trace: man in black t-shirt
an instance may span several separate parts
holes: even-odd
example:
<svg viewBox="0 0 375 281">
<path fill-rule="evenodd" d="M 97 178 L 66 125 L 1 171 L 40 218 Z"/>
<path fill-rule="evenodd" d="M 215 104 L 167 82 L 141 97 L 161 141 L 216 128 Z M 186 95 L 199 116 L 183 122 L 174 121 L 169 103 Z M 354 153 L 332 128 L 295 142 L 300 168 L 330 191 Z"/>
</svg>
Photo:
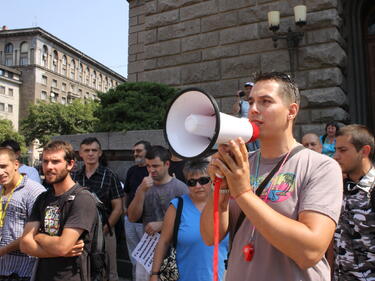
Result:
<svg viewBox="0 0 375 281">
<path fill-rule="evenodd" d="M 74 196 L 72 195 L 79 185 L 74 182 L 70 176 L 70 172 L 74 165 L 74 152 L 71 145 L 63 141 L 53 141 L 44 148 L 43 155 L 43 172 L 47 182 L 53 185 L 53 188 L 39 196 L 34 204 L 32 212 L 23 234 L 20 245 L 21 251 L 31 256 L 39 257 L 39 261 L 35 275 L 35 281 L 58 281 L 62 280 L 77 281 L 89 281 L 86 274 L 88 268 L 83 266 L 87 261 L 87 249 L 89 249 L 92 239 L 93 230 L 97 219 L 96 204 L 91 194 L 87 191 L 80 192 Z M 67 204 L 67 200 L 72 200 L 71 204 Z M 69 212 L 67 212 L 67 205 L 69 205 Z"/>
<path fill-rule="evenodd" d="M 126 240 L 129 256 L 131 260 L 133 267 L 133 279 L 136 279 L 135 272 L 135 267 L 136 263 L 135 259 L 131 255 L 136 246 L 139 242 L 143 236 L 144 230 L 142 219 L 140 219 L 136 222 L 130 222 L 127 215 L 127 209 L 134 197 L 137 189 L 142 182 L 144 178 L 148 176 L 148 172 L 146 167 L 145 156 L 147 152 L 151 147 L 151 144 L 147 141 L 141 140 L 134 144 L 132 151 L 133 151 L 134 161 L 135 165 L 129 168 L 127 172 L 124 187 L 125 194 L 124 223 L 126 236 Z"/>
</svg>

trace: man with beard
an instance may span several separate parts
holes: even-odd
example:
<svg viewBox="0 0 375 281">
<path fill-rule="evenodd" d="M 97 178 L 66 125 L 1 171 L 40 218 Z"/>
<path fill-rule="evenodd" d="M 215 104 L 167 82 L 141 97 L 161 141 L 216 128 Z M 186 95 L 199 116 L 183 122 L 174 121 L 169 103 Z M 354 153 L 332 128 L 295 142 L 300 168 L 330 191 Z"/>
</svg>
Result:
<svg viewBox="0 0 375 281">
<path fill-rule="evenodd" d="M 38 183 L 32 180 L 26 175 L 21 175 L 19 171 L 19 164 L 15 152 L 3 146 L 0 150 L 0 192 L 1 196 L 0 201 L 0 280 L 15 280 L 26 281 L 30 279 L 35 259 L 28 256 L 20 252 L 19 247 L 20 238 L 35 200 L 38 195 L 46 190 L 44 187 Z"/>
<path fill-rule="evenodd" d="M 127 215 L 127 209 L 132 201 L 138 187 L 141 183 L 144 178 L 148 176 L 148 172 L 146 166 L 145 158 L 147 151 L 151 148 L 151 144 L 147 141 L 142 140 L 135 143 L 133 147 L 133 151 L 134 161 L 135 165 L 129 168 L 127 172 L 126 178 L 124 186 L 125 196 L 125 208 L 124 212 L 125 214 L 124 221 L 126 236 L 126 240 L 129 256 L 131 260 L 133 267 L 133 278 L 135 278 L 135 269 L 136 263 L 135 259 L 131 255 L 136 246 L 142 238 L 144 231 L 142 221 L 140 218 L 137 222 L 130 222 Z"/>
<path fill-rule="evenodd" d="M 97 221 L 97 213 L 96 202 L 88 190 L 74 193 L 81 186 L 73 181 L 70 174 L 75 162 L 73 149 L 71 145 L 63 141 L 52 141 L 44 147 L 42 158 L 42 166 L 46 181 L 54 187 L 39 196 L 34 205 L 29 221 L 26 225 L 20 246 L 22 251 L 31 256 L 39 257 L 38 263 L 35 274 L 35 281 L 60 281 L 64 280 L 75 281 L 88 281 L 83 264 L 87 263 L 87 255 L 82 253 L 86 253 L 92 239 L 92 233 Z M 66 203 L 72 201 L 70 205 Z"/>
<path fill-rule="evenodd" d="M 169 169 L 171 156 L 169 151 L 165 148 L 161 146 L 152 146 L 146 155 L 146 165 L 149 175 L 143 179 L 136 192 L 135 196 L 128 209 L 128 216 L 130 221 L 135 222 L 142 218 L 144 226 L 145 232 L 151 235 L 161 231 L 165 213 L 171 200 L 176 197 L 188 193 L 188 188 L 183 182 L 169 175 Z M 138 262 L 136 268 L 136 281 L 149 280 L 149 276 Z"/>
</svg>

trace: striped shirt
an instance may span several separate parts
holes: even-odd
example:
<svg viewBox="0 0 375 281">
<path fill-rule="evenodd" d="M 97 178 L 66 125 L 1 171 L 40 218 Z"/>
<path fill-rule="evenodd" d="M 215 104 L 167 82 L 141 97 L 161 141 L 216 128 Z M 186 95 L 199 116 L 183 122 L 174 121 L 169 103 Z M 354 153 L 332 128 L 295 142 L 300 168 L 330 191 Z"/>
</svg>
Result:
<svg viewBox="0 0 375 281">
<path fill-rule="evenodd" d="M 30 179 L 25 174 L 19 186 L 15 190 L 7 208 L 3 226 L 0 230 L 0 234 L 1 238 L 0 243 L 0 247 L 3 247 L 22 236 L 23 230 L 29 216 L 30 216 L 34 202 L 40 193 L 44 192 L 45 188 L 40 184 Z M 35 260 L 35 258 L 26 255 L 17 250 L 0 257 L 0 275 L 8 276 L 14 273 L 21 277 L 30 277 Z M 2 200 L 1 204 L 5 205 L 8 198 L 6 196 L 2 196 Z M 0 194 L 2 194 L 3 186 L 0 184 Z"/>
</svg>

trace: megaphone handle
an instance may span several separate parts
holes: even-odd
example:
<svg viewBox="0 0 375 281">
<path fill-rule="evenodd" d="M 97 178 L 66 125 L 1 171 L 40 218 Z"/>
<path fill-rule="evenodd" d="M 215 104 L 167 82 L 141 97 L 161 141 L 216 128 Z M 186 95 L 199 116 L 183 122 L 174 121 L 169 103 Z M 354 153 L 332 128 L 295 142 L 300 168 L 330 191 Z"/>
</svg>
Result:
<svg viewBox="0 0 375 281">
<path fill-rule="evenodd" d="M 220 177 L 216 176 L 214 182 L 214 249 L 213 270 L 213 279 L 214 281 L 218 281 L 218 259 L 219 239 L 219 205 L 220 187 L 223 179 Z"/>
</svg>

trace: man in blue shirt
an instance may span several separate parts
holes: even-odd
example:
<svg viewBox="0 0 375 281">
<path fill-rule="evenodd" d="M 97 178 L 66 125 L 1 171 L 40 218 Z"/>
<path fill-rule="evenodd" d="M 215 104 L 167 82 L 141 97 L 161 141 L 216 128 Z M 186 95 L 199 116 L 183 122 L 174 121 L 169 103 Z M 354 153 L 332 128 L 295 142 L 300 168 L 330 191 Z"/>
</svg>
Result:
<svg viewBox="0 0 375 281">
<path fill-rule="evenodd" d="M 19 247 L 19 242 L 23 232 L 24 227 L 32 209 L 35 200 L 39 194 L 45 191 L 44 187 L 38 183 L 29 179 L 27 175 L 21 175 L 18 169 L 19 165 L 16 155 L 11 149 L 5 148 L 0 148 L 0 190 L 1 194 L 0 211 L 0 280 L 23 280 L 25 281 L 30 279 L 35 259 L 30 257 L 25 254 L 20 252 Z"/>
</svg>

